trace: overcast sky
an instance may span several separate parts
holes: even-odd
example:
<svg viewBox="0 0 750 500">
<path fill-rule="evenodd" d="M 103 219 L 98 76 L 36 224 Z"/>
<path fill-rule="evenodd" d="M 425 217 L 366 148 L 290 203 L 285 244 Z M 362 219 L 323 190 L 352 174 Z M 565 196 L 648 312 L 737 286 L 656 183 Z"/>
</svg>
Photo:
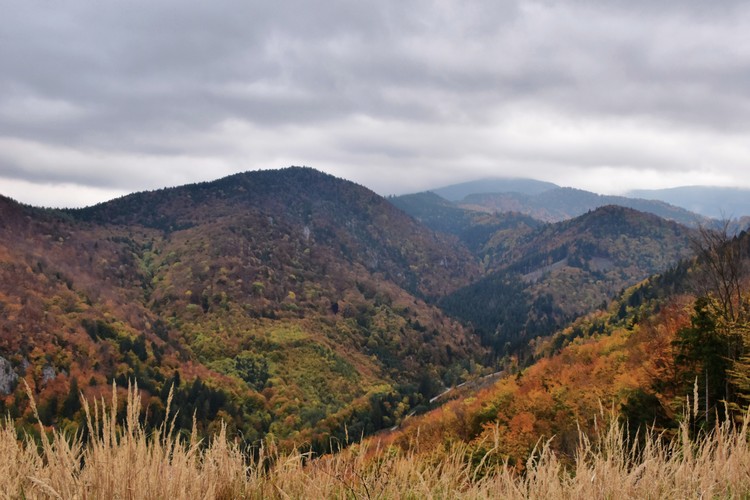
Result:
<svg viewBox="0 0 750 500">
<path fill-rule="evenodd" d="M 0 0 L 0 193 L 33 205 L 78 207 L 136 191 L 213 179 L 240 171 L 306 165 L 364 184 L 381 194 L 400 194 L 488 176 L 530 177 L 605 193 L 620 193 L 627 189 L 702 184 L 750 187 L 750 2 L 641 0 L 517 1 L 347 1 L 147 0 L 107 1 Z"/>
</svg>

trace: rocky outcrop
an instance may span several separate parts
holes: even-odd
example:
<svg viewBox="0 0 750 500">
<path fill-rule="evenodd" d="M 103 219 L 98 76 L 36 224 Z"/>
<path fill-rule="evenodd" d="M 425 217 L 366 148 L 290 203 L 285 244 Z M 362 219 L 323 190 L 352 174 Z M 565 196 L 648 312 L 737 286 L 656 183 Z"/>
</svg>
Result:
<svg viewBox="0 0 750 500">
<path fill-rule="evenodd" d="M 56 372 L 53 366 L 49 365 L 45 365 L 42 370 L 42 384 L 45 385 L 56 377 Z"/>
<path fill-rule="evenodd" d="M 0 395 L 9 395 L 15 388 L 18 378 L 9 361 L 2 357 L 0 357 Z"/>
</svg>

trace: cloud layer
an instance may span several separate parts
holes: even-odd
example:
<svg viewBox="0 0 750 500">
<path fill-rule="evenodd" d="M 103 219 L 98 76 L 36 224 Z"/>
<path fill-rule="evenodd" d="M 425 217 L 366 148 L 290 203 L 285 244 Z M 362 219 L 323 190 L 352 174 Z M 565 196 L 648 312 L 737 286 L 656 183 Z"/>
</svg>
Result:
<svg viewBox="0 0 750 500">
<path fill-rule="evenodd" d="M 135 191 L 211 179 L 242 170 L 308 165 L 360 182 L 383 194 L 407 192 L 489 175 L 533 177 L 604 192 L 688 184 L 750 185 L 750 92 L 750 5 L 743 2 L 558 1 L 392 1 L 264 2 L 187 0 L 108 2 L 81 1 L 51 2 L 0 0 L 0 193 L 38 205 L 81 205 Z"/>
</svg>

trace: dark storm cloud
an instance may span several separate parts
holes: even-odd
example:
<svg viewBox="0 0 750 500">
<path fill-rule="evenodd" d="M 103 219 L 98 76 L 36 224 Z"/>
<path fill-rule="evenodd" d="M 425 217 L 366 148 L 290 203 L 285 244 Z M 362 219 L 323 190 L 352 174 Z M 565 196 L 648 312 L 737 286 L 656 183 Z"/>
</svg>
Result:
<svg viewBox="0 0 750 500">
<path fill-rule="evenodd" d="M 750 123 L 750 47 L 745 41 L 750 28 L 750 8 L 744 2 L 548 1 L 528 2 L 382 1 L 278 2 L 212 1 L 46 2 L 0 0 L 0 177 L 19 190 L 42 183 L 81 185 L 111 193 L 211 178 L 238 170 L 287 166 L 290 161 L 320 167 L 387 192 L 430 187 L 436 182 L 495 174 L 591 178 L 595 172 L 652 172 L 654 182 L 677 182 L 680 171 L 694 181 L 734 182 L 750 161 L 745 139 Z"/>
</svg>

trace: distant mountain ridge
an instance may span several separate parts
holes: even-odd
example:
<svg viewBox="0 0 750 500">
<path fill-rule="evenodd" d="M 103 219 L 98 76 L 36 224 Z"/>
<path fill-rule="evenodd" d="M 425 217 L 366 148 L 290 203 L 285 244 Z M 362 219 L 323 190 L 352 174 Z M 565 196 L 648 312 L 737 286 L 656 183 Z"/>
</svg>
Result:
<svg viewBox="0 0 750 500">
<path fill-rule="evenodd" d="M 488 245 L 495 249 L 499 246 L 501 240 L 507 245 L 511 245 L 522 235 L 540 226 L 544 223 L 530 216 L 515 212 L 491 213 L 466 209 L 451 202 L 432 192 L 425 192 L 390 198 L 389 201 L 433 230 L 455 235 L 481 260 Z"/>
<path fill-rule="evenodd" d="M 630 196 L 654 200 L 660 200 L 705 216 L 718 219 L 737 219 L 746 216 L 750 216 L 750 189 L 704 186 L 684 186 L 675 188 L 652 190 L 633 190 L 626 194 Z"/>
<path fill-rule="evenodd" d="M 661 201 L 598 194 L 583 190 L 565 187 L 547 190 L 537 194 L 507 193 L 479 193 L 469 195 L 457 203 L 460 207 L 476 210 L 505 212 L 510 211 L 523 213 L 546 222 L 558 222 L 575 217 L 603 206 L 617 205 L 653 214 L 668 220 L 673 220 L 687 226 L 696 226 L 706 222 L 705 218 L 697 214 Z"/>
<path fill-rule="evenodd" d="M 486 178 L 447 186 L 429 190 L 450 201 L 459 201 L 469 195 L 477 193 L 502 192 L 513 192 L 532 195 L 560 187 L 555 184 L 548 182 L 531 179 L 521 178 Z"/>
<path fill-rule="evenodd" d="M 483 210 L 518 211 L 547 222 L 555 222 L 580 215 L 586 211 L 610 204 L 624 206 L 651 213 L 688 225 L 693 225 L 709 223 L 708 219 L 732 219 L 740 221 L 738 227 L 744 230 L 750 217 L 750 189 L 712 186 L 685 186 L 663 189 L 646 189 L 632 190 L 621 196 L 603 195 L 579 189 L 560 186 L 554 183 L 525 178 L 488 178 L 435 188 L 430 191 L 453 203 L 475 209 Z"/>
</svg>

